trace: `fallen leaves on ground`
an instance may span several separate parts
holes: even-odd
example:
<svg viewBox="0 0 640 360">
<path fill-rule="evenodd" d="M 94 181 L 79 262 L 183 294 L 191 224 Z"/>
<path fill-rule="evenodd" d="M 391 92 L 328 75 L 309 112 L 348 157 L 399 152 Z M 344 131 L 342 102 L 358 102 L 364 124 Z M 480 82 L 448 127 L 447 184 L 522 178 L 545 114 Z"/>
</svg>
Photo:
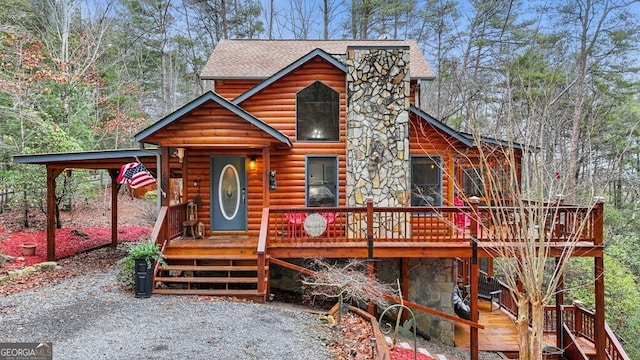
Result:
<svg viewBox="0 0 640 360">
<path fill-rule="evenodd" d="M 330 350 L 335 354 L 337 359 L 353 359 L 358 360 L 371 359 L 371 344 L 369 339 L 373 336 L 373 334 L 370 322 L 355 314 L 349 312 L 341 316 L 342 320 L 339 338 L 335 339 L 329 345 Z"/>
<path fill-rule="evenodd" d="M 6 255 L 14 256 L 16 260 L 10 263 L 5 264 L 0 272 L 5 272 L 9 270 L 31 265 L 42 262 L 47 260 L 47 236 L 45 231 L 34 232 L 26 231 L 11 232 L 8 238 L 0 242 L 0 252 Z M 111 243 L 111 228 L 107 227 L 100 228 L 64 228 L 56 230 L 56 259 L 65 258 L 93 248 L 106 245 Z M 149 236 L 150 232 L 148 228 L 136 226 L 118 228 L 118 242 L 129 242 L 138 241 Z M 26 256 L 22 256 L 22 243 L 33 243 L 37 244 L 36 255 Z"/>
<path fill-rule="evenodd" d="M 435 360 L 434 358 L 426 355 L 422 353 L 418 352 L 414 358 L 414 353 L 413 349 L 402 348 L 400 347 L 396 347 L 390 351 L 391 359 L 392 360 Z"/>
</svg>

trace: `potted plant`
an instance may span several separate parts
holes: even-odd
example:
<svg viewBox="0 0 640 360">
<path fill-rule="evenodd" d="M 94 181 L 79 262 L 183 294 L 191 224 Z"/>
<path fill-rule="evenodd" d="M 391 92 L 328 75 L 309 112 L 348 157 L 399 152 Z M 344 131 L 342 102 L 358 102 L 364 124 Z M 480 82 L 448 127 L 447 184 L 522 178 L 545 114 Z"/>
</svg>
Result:
<svg viewBox="0 0 640 360">
<path fill-rule="evenodd" d="M 151 296 L 153 286 L 152 282 L 153 278 L 153 271 L 154 263 L 157 262 L 163 266 L 167 265 L 163 254 L 157 244 L 150 242 L 142 242 L 131 247 L 125 257 L 118 262 L 124 265 L 117 277 L 118 281 L 129 287 L 133 286 L 136 298 L 146 298 Z"/>
</svg>

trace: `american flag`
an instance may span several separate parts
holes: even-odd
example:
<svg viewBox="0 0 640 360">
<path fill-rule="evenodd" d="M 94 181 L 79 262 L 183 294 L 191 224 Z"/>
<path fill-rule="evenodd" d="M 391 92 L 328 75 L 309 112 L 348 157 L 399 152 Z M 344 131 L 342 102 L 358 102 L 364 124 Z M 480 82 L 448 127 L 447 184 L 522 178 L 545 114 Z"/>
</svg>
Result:
<svg viewBox="0 0 640 360">
<path fill-rule="evenodd" d="M 140 163 L 133 162 L 124 165 L 121 167 L 117 182 L 122 184 L 127 183 L 131 188 L 136 189 L 148 185 L 155 183 L 155 179 L 151 175 L 147 169 Z"/>
</svg>

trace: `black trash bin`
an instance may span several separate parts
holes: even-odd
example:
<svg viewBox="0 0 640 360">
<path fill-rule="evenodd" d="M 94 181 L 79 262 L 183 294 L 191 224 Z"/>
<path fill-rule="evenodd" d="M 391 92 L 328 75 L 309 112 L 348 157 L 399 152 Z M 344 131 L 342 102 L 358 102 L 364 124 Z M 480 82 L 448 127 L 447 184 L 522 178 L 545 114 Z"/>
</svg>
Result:
<svg viewBox="0 0 640 360">
<path fill-rule="evenodd" d="M 147 261 L 144 259 L 135 259 L 135 298 L 147 298 L 151 296 L 153 286 L 152 282 L 153 278 L 153 267 L 148 267 Z"/>
</svg>

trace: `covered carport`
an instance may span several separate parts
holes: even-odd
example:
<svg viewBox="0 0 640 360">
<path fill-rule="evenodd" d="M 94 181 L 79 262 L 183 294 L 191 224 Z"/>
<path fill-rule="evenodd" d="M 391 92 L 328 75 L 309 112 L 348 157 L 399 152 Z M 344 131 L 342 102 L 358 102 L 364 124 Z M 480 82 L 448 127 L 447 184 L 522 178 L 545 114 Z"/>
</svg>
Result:
<svg viewBox="0 0 640 360">
<path fill-rule="evenodd" d="M 56 177 L 68 169 L 107 170 L 111 179 L 111 247 L 117 247 L 118 191 L 119 187 L 117 181 L 120 170 L 124 164 L 132 162 L 141 162 L 157 178 L 157 170 L 160 166 L 160 149 L 126 149 L 124 150 L 112 150 L 66 153 L 37 154 L 33 155 L 16 155 L 12 158 L 15 164 L 37 164 L 46 166 L 47 190 L 47 259 L 51 261 L 56 260 L 56 232 L 55 205 Z"/>
</svg>

